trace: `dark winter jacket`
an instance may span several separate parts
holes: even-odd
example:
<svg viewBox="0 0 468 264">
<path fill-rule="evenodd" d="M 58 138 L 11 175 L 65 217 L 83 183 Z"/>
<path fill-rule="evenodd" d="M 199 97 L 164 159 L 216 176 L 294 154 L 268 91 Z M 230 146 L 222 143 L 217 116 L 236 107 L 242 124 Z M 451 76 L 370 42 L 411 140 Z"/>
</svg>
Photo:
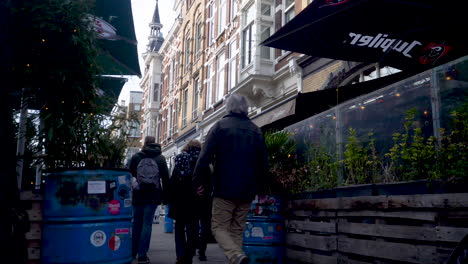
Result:
<svg viewBox="0 0 468 264">
<path fill-rule="evenodd" d="M 207 185 L 207 179 L 205 171 L 209 170 L 209 163 L 213 164 L 214 168 L 212 180 L 213 192 L 213 197 L 221 198 L 231 200 L 252 200 L 259 190 L 259 186 L 263 182 L 266 175 L 267 167 L 267 156 L 265 143 L 263 135 L 261 131 L 247 116 L 238 114 L 228 114 L 215 124 L 208 133 L 201 153 L 197 163 L 193 179 L 194 188 Z"/>
<path fill-rule="evenodd" d="M 147 145 L 143 147 L 141 151 L 132 156 L 129 164 L 129 168 L 134 178 L 137 176 L 137 167 L 139 163 L 142 159 L 147 157 L 152 158 L 156 161 L 159 171 L 159 175 L 162 182 L 162 190 L 155 189 L 153 190 L 133 190 L 133 204 L 135 205 L 156 204 L 160 204 L 163 200 L 165 196 L 166 191 L 165 189 L 168 184 L 169 178 L 168 168 L 165 157 L 161 153 L 161 145 L 154 143 Z"/>
<path fill-rule="evenodd" d="M 169 217 L 176 220 L 179 219 L 187 220 L 195 218 L 197 211 L 197 204 L 198 198 L 192 187 L 192 178 L 194 169 L 200 152 L 200 148 L 192 148 L 187 151 L 178 154 L 175 158 L 174 168 L 170 180 L 169 197 Z"/>
</svg>

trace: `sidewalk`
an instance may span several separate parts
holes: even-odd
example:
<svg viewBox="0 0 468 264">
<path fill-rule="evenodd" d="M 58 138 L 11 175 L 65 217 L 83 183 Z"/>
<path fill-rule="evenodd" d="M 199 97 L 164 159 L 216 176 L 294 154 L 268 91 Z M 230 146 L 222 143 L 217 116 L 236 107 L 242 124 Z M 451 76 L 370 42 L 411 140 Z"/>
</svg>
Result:
<svg viewBox="0 0 468 264">
<path fill-rule="evenodd" d="M 164 222 L 163 220 L 158 224 L 153 224 L 152 238 L 149 251 L 148 256 L 152 264 L 174 264 L 176 260 L 175 248 L 174 235 L 173 233 L 164 233 Z M 217 244 L 208 244 L 207 252 L 206 253 L 208 260 L 206 261 L 199 261 L 197 255 L 193 259 L 193 264 L 223 264 L 228 263 L 222 251 Z M 132 262 L 136 264 L 136 261 Z"/>
</svg>

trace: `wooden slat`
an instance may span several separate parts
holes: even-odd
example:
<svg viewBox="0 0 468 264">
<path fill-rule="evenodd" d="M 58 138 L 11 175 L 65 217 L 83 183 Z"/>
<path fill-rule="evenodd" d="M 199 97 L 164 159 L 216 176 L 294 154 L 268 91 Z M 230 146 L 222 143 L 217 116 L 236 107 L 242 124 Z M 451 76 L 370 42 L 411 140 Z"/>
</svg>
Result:
<svg viewBox="0 0 468 264">
<path fill-rule="evenodd" d="M 336 212 L 334 211 L 314 211 L 298 210 L 290 211 L 290 213 L 295 216 L 304 217 L 327 218 L 336 217 Z"/>
<path fill-rule="evenodd" d="M 34 193 L 31 191 L 24 191 L 20 193 L 20 200 L 24 200 L 31 201 L 33 200 L 38 201 L 42 200 L 42 195 L 40 194 Z"/>
<path fill-rule="evenodd" d="M 438 263 L 437 251 L 437 247 L 434 246 L 418 245 L 399 243 L 380 241 L 354 239 L 340 236 L 338 239 L 338 247 L 339 251 L 344 252 L 373 257 L 415 263 L 427 264 L 428 263 Z"/>
<path fill-rule="evenodd" d="M 296 200 L 292 201 L 288 204 L 289 208 L 296 210 L 300 209 L 305 210 L 316 210 L 318 209 L 322 210 L 327 209 L 335 209 L 339 208 L 339 199 L 335 198 L 327 198 L 325 199 L 312 199 Z"/>
<path fill-rule="evenodd" d="M 432 227 L 408 226 L 398 225 L 370 224 L 360 223 L 351 223 L 344 221 L 339 220 L 338 225 L 338 232 L 342 233 L 364 235 L 378 237 L 394 238 L 407 239 L 429 241 L 437 241 L 436 229 Z"/>
<path fill-rule="evenodd" d="M 286 252 L 286 258 L 289 259 L 299 261 L 306 263 L 310 263 L 331 264 L 336 264 L 338 259 L 334 256 L 329 256 L 323 255 L 313 254 L 310 252 L 305 251 L 307 252 L 293 250 L 291 249 L 287 249 Z"/>
<path fill-rule="evenodd" d="M 436 217 L 438 216 L 438 212 L 422 211 L 378 211 L 364 210 L 362 211 L 338 211 L 337 214 L 338 217 L 373 217 L 392 218 L 396 218 L 409 219 L 427 221 L 435 221 Z"/>
<path fill-rule="evenodd" d="M 42 221 L 42 210 L 40 209 L 30 209 L 32 210 L 27 210 L 27 212 L 29 216 L 29 220 L 33 222 L 34 221 Z"/>
<path fill-rule="evenodd" d="M 27 240 L 32 240 L 41 239 L 41 225 L 38 223 L 31 223 L 30 226 L 30 231 L 26 233 L 25 237 L 26 237 Z"/>
<path fill-rule="evenodd" d="M 455 193 L 451 194 L 436 194 L 414 195 L 388 196 L 388 208 L 447 208 L 468 208 L 468 193 Z"/>
<path fill-rule="evenodd" d="M 28 259 L 32 260 L 36 260 L 40 259 L 40 246 L 41 246 L 39 241 L 28 241 L 27 251 L 28 253 Z"/>
<path fill-rule="evenodd" d="M 332 251 L 337 249 L 336 236 L 320 236 L 305 234 L 300 234 L 288 233 L 286 237 L 286 241 L 287 245 L 298 246 L 303 248 L 323 250 L 324 251 Z"/>
<path fill-rule="evenodd" d="M 368 262 L 356 261 L 358 260 L 349 259 L 348 257 L 344 256 L 339 256 L 338 261 L 339 264 L 372 264 Z"/>
<path fill-rule="evenodd" d="M 417 208 L 468 208 L 468 193 L 454 193 L 452 194 L 436 194 L 414 195 L 384 196 L 371 196 L 349 197 L 318 199 L 312 199 L 296 200 L 289 203 L 289 208 L 295 210 L 303 209 L 304 210 L 339 210 L 347 209 L 358 210 L 383 209 L 406 208 L 404 209 Z"/>
<path fill-rule="evenodd" d="M 336 231 L 336 225 L 335 223 L 327 222 L 320 222 L 302 221 L 292 220 L 290 221 L 286 221 L 286 224 L 288 228 L 299 230 L 308 231 L 320 232 L 331 233 L 335 233 Z"/>
<path fill-rule="evenodd" d="M 451 227 L 443 226 L 437 226 L 436 229 L 436 235 L 438 240 L 440 241 L 457 242 L 457 243 L 461 241 L 462 240 L 464 236 L 468 234 L 468 228 Z"/>
</svg>

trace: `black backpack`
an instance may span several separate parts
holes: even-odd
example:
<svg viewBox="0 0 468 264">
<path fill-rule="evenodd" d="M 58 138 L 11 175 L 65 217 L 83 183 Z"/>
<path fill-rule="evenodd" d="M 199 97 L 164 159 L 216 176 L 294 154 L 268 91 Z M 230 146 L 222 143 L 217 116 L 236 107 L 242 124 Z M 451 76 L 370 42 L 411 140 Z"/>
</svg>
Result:
<svg viewBox="0 0 468 264">
<path fill-rule="evenodd" d="M 156 162 L 153 158 L 149 158 L 145 157 L 139 162 L 137 166 L 137 177 L 136 177 L 138 184 L 137 190 L 154 189 L 161 189 L 160 177 L 159 172 L 159 168 Z"/>
</svg>

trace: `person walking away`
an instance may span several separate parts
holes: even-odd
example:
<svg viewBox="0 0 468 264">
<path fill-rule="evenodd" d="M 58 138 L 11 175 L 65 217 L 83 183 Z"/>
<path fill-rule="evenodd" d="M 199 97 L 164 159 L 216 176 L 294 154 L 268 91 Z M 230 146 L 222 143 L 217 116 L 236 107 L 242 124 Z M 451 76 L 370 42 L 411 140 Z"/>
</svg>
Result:
<svg viewBox="0 0 468 264">
<path fill-rule="evenodd" d="M 213 239 L 211 229 L 211 218 L 212 202 L 211 191 L 207 191 L 202 195 L 197 197 L 197 222 L 199 226 L 198 241 L 197 245 L 199 258 L 200 261 L 207 261 L 206 252 L 208 242 Z"/>
<path fill-rule="evenodd" d="M 213 193 L 212 216 L 212 231 L 216 240 L 231 264 L 243 264 L 248 263 L 249 259 L 242 250 L 243 233 L 248 212 L 255 195 L 261 193 L 260 184 L 266 176 L 267 166 L 267 156 L 264 138 L 260 129 L 248 118 L 248 106 L 246 98 L 237 94 L 232 94 L 228 99 L 226 105 L 227 115 L 217 122 L 209 131 L 205 141 L 196 166 L 193 179 L 193 184 L 199 194 L 206 192 L 208 179 L 204 171 L 208 170 L 210 163 L 214 166 L 212 181 Z"/>
<path fill-rule="evenodd" d="M 191 264 L 193 256 L 195 255 L 196 245 L 198 235 L 197 210 L 197 206 L 196 202 L 197 196 L 192 187 L 192 181 L 193 171 L 197 161 L 201 148 L 201 143 L 197 140 L 190 140 L 184 147 L 181 153 L 176 156 L 174 167 L 170 180 L 170 188 L 169 211 L 168 216 L 175 220 L 175 226 L 174 235 L 176 250 L 177 264 Z"/>
<path fill-rule="evenodd" d="M 162 202 L 164 195 L 163 191 L 169 180 L 168 170 L 165 157 L 161 153 L 161 146 L 155 142 L 155 138 L 151 136 L 147 136 L 144 141 L 144 145 L 141 151 L 132 156 L 130 161 L 129 168 L 132 174 L 133 198 L 133 226 L 132 255 L 134 258 L 138 255 L 138 263 L 150 263 L 147 254 L 150 244 L 152 229 L 152 224 L 156 208 Z"/>
</svg>

